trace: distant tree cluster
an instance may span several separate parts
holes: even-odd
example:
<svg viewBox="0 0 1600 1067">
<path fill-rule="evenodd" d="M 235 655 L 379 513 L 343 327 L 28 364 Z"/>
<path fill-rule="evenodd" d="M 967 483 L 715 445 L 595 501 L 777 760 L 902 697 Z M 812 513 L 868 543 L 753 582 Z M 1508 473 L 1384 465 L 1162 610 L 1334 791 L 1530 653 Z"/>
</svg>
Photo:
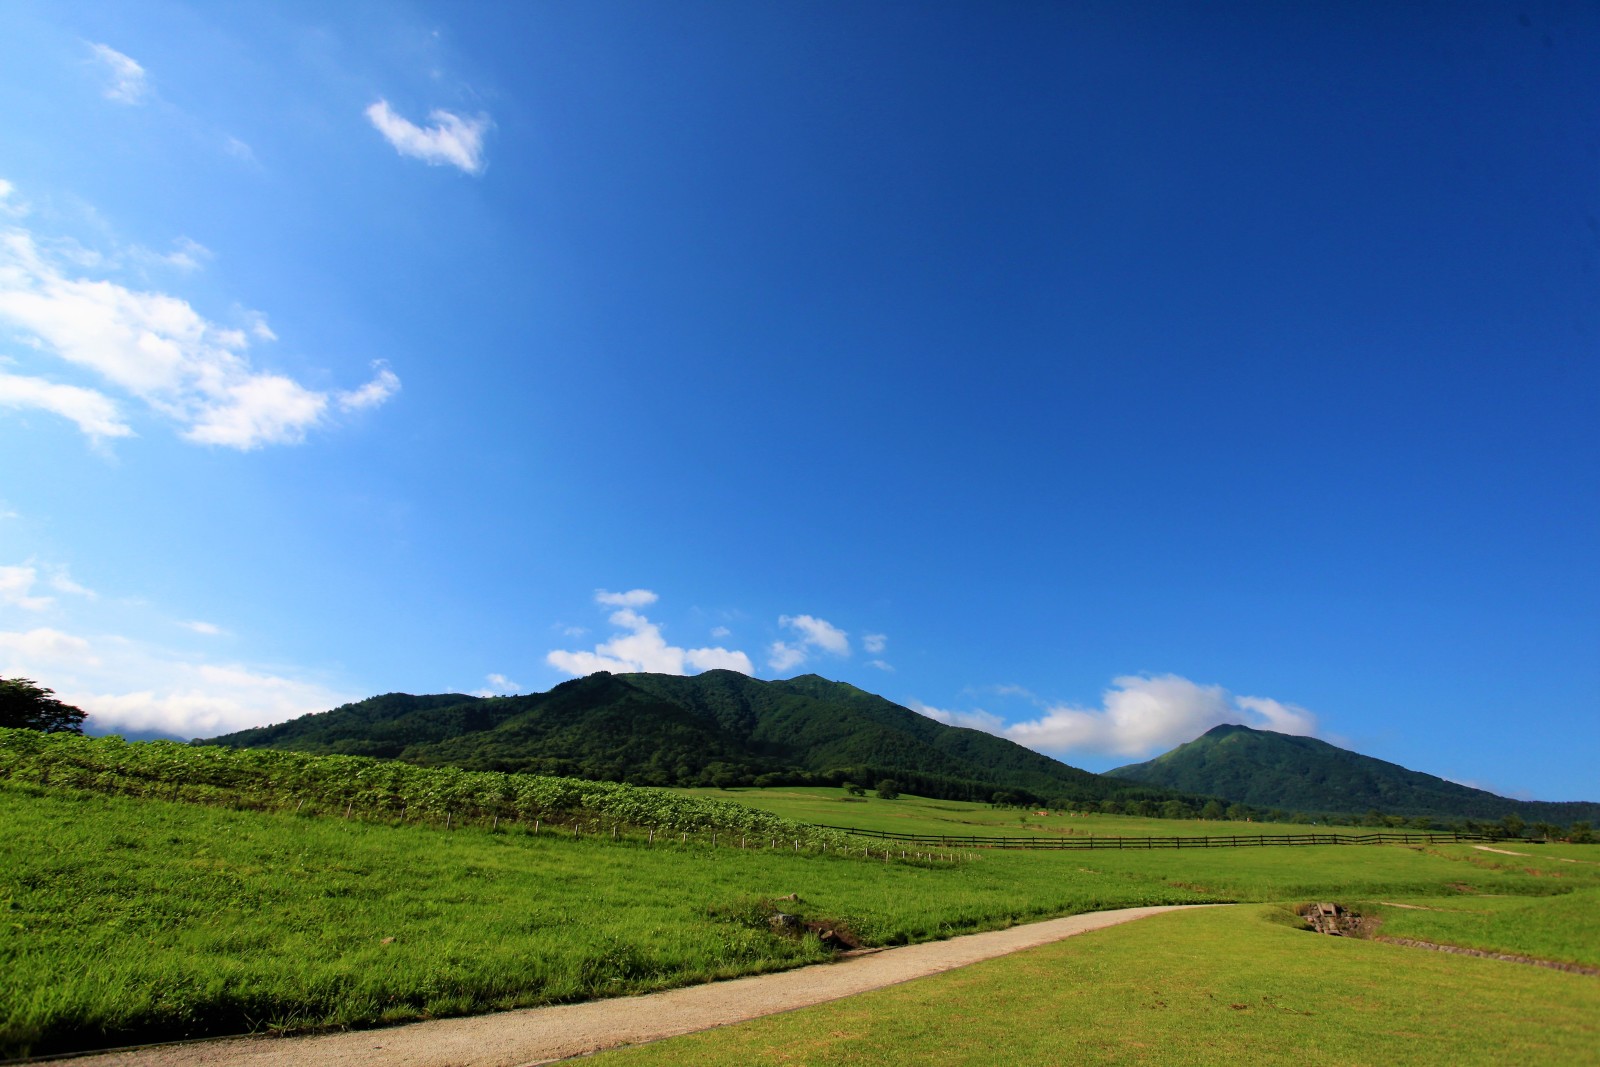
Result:
<svg viewBox="0 0 1600 1067">
<path fill-rule="evenodd" d="M 86 718 L 85 712 L 56 698 L 53 691 L 27 678 L 0 678 L 0 727 L 40 730 L 46 732 L 60 732 L 83 733 L 82 725 Z"/>
</svg>

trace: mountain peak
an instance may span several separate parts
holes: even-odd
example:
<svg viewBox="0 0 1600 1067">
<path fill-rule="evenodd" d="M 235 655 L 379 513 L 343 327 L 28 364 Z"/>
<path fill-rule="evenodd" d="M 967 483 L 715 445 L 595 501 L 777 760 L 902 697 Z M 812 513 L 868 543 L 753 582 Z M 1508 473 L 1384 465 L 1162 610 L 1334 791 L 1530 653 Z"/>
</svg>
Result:
<svg viewBox="0 0 1600 1067">
<path fill-rule="evenodd" d="M 1239 732 L 1254 734 L 1259 733 L 1270 733 L 1270 731 L 1257 730 L 1242 724 L 1232 723 L 1224 723 L 1213 727 L 1200 736 L 1207 737 L 1220 737 Z"/>
<path fill-rule="evenodd" d="M 429 696 L 387 695 L 270 727 L 217 737 L 207 743 L 394 758 L 428 764 L 631 781 L 651 785 L 753 784 L 810 784 L 895 779 L 908 791 L 954 799 L 987 799 L 999 790 L 1044 799 L 1093 799 L 1130 794 L 1165 794 L 1081 771 L 1003 738 L 954 729 L 850 684 L 807 673 L 785 681 L 766 681 L 715 668 L 692 676 L 599 672 L 561 683 L 548 692 L 482 700 L 460 694 Z"/>
<path fill-rule="evenodd" d="M 1256 729 L 1238 723 L 1216 725 L 1202 736 L 1146 762 L 1118 768 L 1106 773 L 1141 783 L 1234 801 L 1260 808 L 1313 813 L 1361 813 L 1375 809 L 1391 815 L 1491 819 L 1514 813 L 1561 822 L 1594 818 L 1600 806 L 1589 802 L 1521 802 L 1462 785 L 1307 737 Z"/>
</svg>

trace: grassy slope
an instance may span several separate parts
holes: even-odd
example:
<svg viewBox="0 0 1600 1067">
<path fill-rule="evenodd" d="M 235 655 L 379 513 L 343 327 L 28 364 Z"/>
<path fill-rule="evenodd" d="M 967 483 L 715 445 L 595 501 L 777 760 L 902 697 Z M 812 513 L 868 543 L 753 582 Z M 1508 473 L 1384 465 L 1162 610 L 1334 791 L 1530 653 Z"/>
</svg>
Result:
<svg viewBox="0 0 1600 1067">
<path fill-rule="evenodd" d="M 1592 1064 L 1600 1044 L 1600 981 L 1584 976 L 1347 939 L 1322 937 L 1294 930 L 1281 908 L 1243 907 L 1160 916 L 858 997 L 593 1058 L 596 1067 L 644 1067 L 649 1064 L 760 1065 L 1036 1064 L 1047 1063 L 1182 1065 L 1251 1063 L 1294 1065 L 1401 1064 Z"/>
<path fill-rule="evenodd" d="M 846 921 L 870 943 L 893 944 L 1099 908 L 1163 902 L 1322 899 L 1336 890 L 1353 899 L 1402 899 L 1464 892 L 1531 895 L 1600 884 L 1600 865 L 1547 863 L 1550 871 L 1456 846 L 1426 851 L 1392 847 L 1212 850 L 1199 852 L 993 853 L 956 865 L 916 865 L 808 854 L 501 834 L 254 812 L 0 783 L 0 1011 L 0 1054 L 94 1046 L 188 1034 L 321 1025 L 356 1025 L 620 993 L 786 966 L 821 957 L 816 943 L 785 941 L 745 922 L 751 900 L 798 892 L 803 902 L 784 907 L 812 918 Z"/>
<path fill-rule="evenodd" d="M 1408 898 L 1405 909 L 1377 902 L 1359 904 L 1360 912 L 1382 916 L 1381 936 L 1420 940 L 1600 968 L 1600 889 L 1590 888 L 1550 898 L 1492 897 Z"/>
<path fill-rule="evenodd" d="M 802 822 L 907 833 L 988 836 L 1104 835 L 1109 836 L 1180 836 L 1274 834 L 1321 832 L 1356 834 L 1369 832 L 1366 828 L 1201 820 L 1174 820 L 1098 814 L 1081 815 L 1056 812 L 1040 818 L 1032 809 L 997 808 L 987 804 L 929 799 L 906 794 L 891 802 L 872 796 L 845 800 L 843 789 L 827 787 L 722 788 L 675 789 L 686 794 L 732 800 Z"/>
</svg>

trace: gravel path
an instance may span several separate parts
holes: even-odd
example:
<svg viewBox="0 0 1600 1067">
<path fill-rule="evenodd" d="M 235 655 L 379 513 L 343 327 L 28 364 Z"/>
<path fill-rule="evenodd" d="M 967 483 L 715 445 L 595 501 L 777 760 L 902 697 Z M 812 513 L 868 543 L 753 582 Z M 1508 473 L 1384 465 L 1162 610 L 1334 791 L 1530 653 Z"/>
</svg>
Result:
<svg viewBox="0 0 1600 1067">
<path fill-rule="evenodd" d="M 391 1028 L 291 1038 L 242 1038 L 152 1047 L 71 1059 L 72 1067 L 526 1067 L 624 1045 L 636 1044 L 734 1023 L 865 992 L 1163 912 L 1208 904 L 1135 908 L 1091 913 L 860 955 L 827 964 L 638 996 L 461 1018 L 441 1019 Z"/>
</svg>

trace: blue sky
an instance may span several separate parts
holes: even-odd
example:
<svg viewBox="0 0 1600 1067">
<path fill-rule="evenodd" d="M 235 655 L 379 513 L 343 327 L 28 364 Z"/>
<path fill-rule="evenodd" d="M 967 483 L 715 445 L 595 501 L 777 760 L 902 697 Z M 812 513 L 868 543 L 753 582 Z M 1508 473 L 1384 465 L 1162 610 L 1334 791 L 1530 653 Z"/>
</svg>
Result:
<svg viewBox="0 0 1600 1067">
<path fill-rule="evenodd" d="M 205 736 L 388 691 L 536 691 L 587 670 L 739 668 L 767 678 L 814 671 L 1097 770 L 1148 757 L 1225 720 L 1311 733 L 1388 760 L 1517 796 L 1600 799 L 1600 173 L 1600 9 L 1586 5 L 573 3 L 511 5 L 14 3 L 0 19 L 0 673 L 32 676 L 92 712 L 101 729 Z"/>
</svg>

